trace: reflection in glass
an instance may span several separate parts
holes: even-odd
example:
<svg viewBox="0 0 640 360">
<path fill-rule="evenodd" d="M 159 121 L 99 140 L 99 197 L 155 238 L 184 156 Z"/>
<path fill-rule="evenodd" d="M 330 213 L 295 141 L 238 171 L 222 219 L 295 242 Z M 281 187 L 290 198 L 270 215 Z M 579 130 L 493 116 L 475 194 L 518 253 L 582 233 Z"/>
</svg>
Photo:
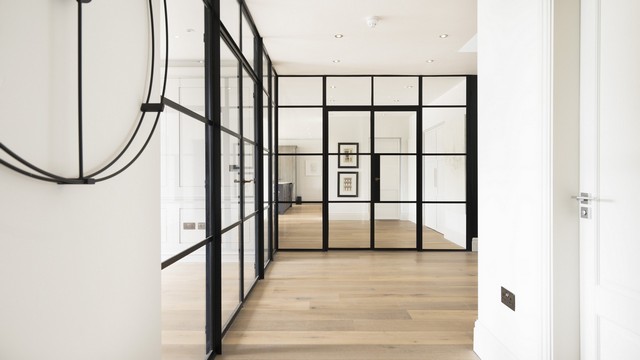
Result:
<svg viewBox="0 0 640 360">
<path fill-rule="evenodd" d="M 399 248 L 416 249 L 416 204 L 403 204 L 385 203 L 383 204 L 375 204 L 375 248 Z"/>
<path fill-rule="evenodd" d="M 262 147 L 265 149 L 269 149 L 269 103 L 270 101 L 268 95 L 264 92 L 262 92 L 263 100 L 263 116 L 262 120 L 263 124 L 262 131 L 263 131 L 262 142 Z"/>
<path fill-rule="evenodd" d="M 423 77 L 423 105 L 466 105 L 466 77 Z"/>
<path fill-rule="evenodd" d="M 244 275 L 244 294 L 246 297 L 257 277 L 256 256 L 256 216 L 244 221 L 244 224 Z"/>
<path fill-rule="evenodd" d="M 465 153 L 466 149 L 466 108 L 423 108 L 423 153 Z"/>
<path fill-rule="evenodd" d="M 281 77 L 278 78 L 278 84 L 279 98 L 278 96 L 279 105 L 304 105 L 321 106 L 323 102 L 322 96 L 323 92 L 322 87 L 322 78 L 318 77 Z"/>
<path fill-rule="evenodd" d="M 196 260 L 181 261 L 173 264 L 161 271 L 161 287 L 162 291 L 161 314 L 162 328 L 161 332 L 162 344 L 162 359 L 176 360 L 181 359 L 202 359 L 206 352 L 206 337 L 205 330 L 206 308 L 206 268 L 204 259 Z"/>
<path fill-rule="evenodd" d="M 424 204 L 423 207 L 423 249 L 462 249 L 466 248 L 466 204 Z"/>
<path fill-rule="evenodd" d="M 299 198 L 300 201 L 322 201 L 322 156 L 304 156 L 280 155 L 279 160 L 278 193 L 280 202 L 295 202 Z"/>
<path fill-rule="evenodd" d="M 220 92 L 221 100 L 221 125 L 229 130 L 239 134 L 240 133 L 239 124 L 239 106 L 238 69 L 239 63 L 231 51 L 224 42 L 220 39 L 221 57 L 221 88 Z"/>
<path fill-rule="evenodd" d="M 374 105 L 418 105 L 418 77 L 374 77 Z"/>
<path fill-rule="evenodd" d="M 220 19 L 223 24 L 231 36 L 235 43 L 239 46 L 240 44 L 240 25 L 239 21 L 240 17 L 240 9 L 239 4 L 237 0 L 220 0 Z"/>
<path fill-rule="evenodd" d="M 255 115 L 255 109 L 254 90 L 255 88 L 253 80 L 244 69 L 242 73 L 243 75 L 242 89 L 243 97 L 243 122 L 243 136 L 250 140 L 255 140 L 255 127 L 254 123 Z"/>
<path fill-rule="evenodd" d="M 204 184 L 205 180 L 205 153 L 204 124 L 188 116 L 173 110 L 167 109 L 162 116 L 173 121 L 161 121 L 161 253 L 162 259 L 166 259 L 205 239 L 206 235 L 205 194 Z"/>
<path fill-rule="evenodd" d="M 329 205 L 329 248 L 370 248 L 370 204 L 364 203 L 348 204 L 350 203 L 335 203 Z"/>
<path fill-rule="evenodd" d="M 270 260 L 269 251 L 270 231 L 269 220 L 270 212 L 270 208 L 265 208 L 263 215 L 263 231 L 264 237 L 263 244 L 264 268 L 266 268 L 268 263 Z"/>
<path fill-rule="evenodd" d="M 222 228 L 223 229 L 240 220 L 240 209 L 239 205 L 240 201 L 240 158 L 239 149 L 240 143 L 238 139 L 223 132 L 221 134 L 221 151 L 222 155 L 221 164 L 222 208 L 221 206 Z"/>
<path fill-rule="evenodd" d="M 371 105 L 371 77 L 327 77 L 327 95 L 326 104 L 330 106 L 337 105 Z"/>
<path fill-rule="evenodd" d="M 285 209 L 279 207 L 279 214 L 278 218 L 279 224 L 279 249 L 322 249 L 322 204 L 293 204 Z"/>
<path fill-rule="evenodd" d="M 255 68 L 254 59 L 254 36 L 253 31 L 245 14 L 243 12 L 242 17 L 242 52 L 244 56 L 249 63 L 252 68 Z"/>
<path fill-rule="evenodd" d="M 465 201 L 466 197 L 466 156 L 423 156 L 423 170 L 424 174 L 423 179 L 423 201 Z"/>
<path fill-rule="evenodd" d="M 240 304 L 240 280 L 239 254 L 239 227 L 235 227 L 222 235 L 222 241 L 221 245 L 222 251 L 222 326 L 224 327 L 230 320 L 235 310 Z"/>
<path fill-rule="evenodd" d="M 204 12 L 205 8 L 202 1 L 192 0 L 167 0 L 167 9 L 180 9 L 181 16 L 169 16 L 168 28 L 169 32 L 168 75 L 167 87 L 165 97 L 191 109 L 191 105 L 204 106 L 204 44 L 202 40 L 204 35 Z M 167 54 L 165 47 L 165 29 L 168 25 L 163 21 L 166 17 L 162 16 L 162 24 L 160 44 L 161 44 L 160 54 Z M 164 59 L 161 60 L 162 65 L 161 72 L 164 73 Z M 188 89 L 181 91 L 182 87 Z M 198 112 L 203 114 L 203 110 Z"/>
<path fill-rule="evenodd" d="M 296 146 L 298 153 L 322 153 L 322 108 L 282 108 L 279 109 L 278 128 L 279 145 L 288 146 Z"/>
<path fill-rule="evenodd" d="M 359 112 L 335 111 L 328 113 L 329 141 L 329 153 L 339 153 L 338 143 L 357 143 L 359 153 L 370 153 L 370 141 L 371 135 L 370 130 L 371 116 L 370 112 L 364 111 Z"/>
<path fill-rule="evenodd" d="M 375 127 L 376 144 L 375 153 L 416 153 L 416 111 L 413 112 L 375 112 L 375 119 L 374 123 Z"/>
<path fill-rule="evenodd" d="M 244 200 L 245 204 L 244 211 L 245 217 L 256 211 L 256 200 L 255 198 L 257 182 L 255 170 L 255 166 L 254 145 L 247 142 L 244 142 L 244 191 Z"/>
<path fill-rule="evenodd" d="M 393 155 L 380 155 L 380 201 L 416 201 L 416 155 L 399 156 Z M 382 139 L 376 139 L 377 142 Z"/>
</svg>

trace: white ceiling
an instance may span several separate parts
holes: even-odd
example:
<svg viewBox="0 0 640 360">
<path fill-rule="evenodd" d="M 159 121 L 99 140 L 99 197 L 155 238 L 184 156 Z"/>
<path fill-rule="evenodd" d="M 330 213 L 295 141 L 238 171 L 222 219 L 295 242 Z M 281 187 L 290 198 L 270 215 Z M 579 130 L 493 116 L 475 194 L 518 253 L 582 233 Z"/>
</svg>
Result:
<svg viewBox="0 0 640 360">
<path fill-rule="evenodd" d="M 431 75 L 454 74 L 477 74 L 476 53 L 474 49 L 476 29 L 476 0 L 245 0 L 276 69 L 279 74 L 418 74 Z M 371 16 L 379 17 L 378 25 L 372 29 L 367 26 L 366 19 Z M 338 40 L 333 36 L 339 33 L 345 36 Z M 449 34 L 446 39 L 439 38 L 439 34 Z M 341 60 L 337 64 L 332 60 Z M 433 63 L 426 62 L 433 58 Z"/>
</svg>

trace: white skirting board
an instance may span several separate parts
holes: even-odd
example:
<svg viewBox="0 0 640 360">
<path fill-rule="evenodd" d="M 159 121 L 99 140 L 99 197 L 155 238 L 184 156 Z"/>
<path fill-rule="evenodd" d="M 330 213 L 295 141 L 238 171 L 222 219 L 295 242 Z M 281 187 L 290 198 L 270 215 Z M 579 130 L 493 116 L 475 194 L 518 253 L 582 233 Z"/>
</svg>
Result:
<svg viewBox="0 0 640 360">
<path fill-rule="evenodd" d="M 476 237 L 472 238 L 472 250 L 473 252 L 477 252 L 478 250 L 478 239 L 479 238 Z"/>
<path fill-rule="evenodd" d="M 476 320 L 474 330 L 473 350 L 481 360 L 517 360 L 517 358 L 508 348 L 485 327 L 481 324 L 479 320 Z"/>
</svg>

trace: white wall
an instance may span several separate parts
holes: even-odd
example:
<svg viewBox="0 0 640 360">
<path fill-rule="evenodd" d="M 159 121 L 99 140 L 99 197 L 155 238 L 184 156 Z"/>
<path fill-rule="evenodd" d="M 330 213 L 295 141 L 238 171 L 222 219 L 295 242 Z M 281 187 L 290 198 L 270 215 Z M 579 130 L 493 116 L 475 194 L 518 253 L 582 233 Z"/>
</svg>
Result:
<svg viewBox="0 0 640 360">
<path fill-rule="evenodd" d="M 35 181 L 0 167 L 0 285 L 0 359 L 160 359 L 159 182 L 159 153 L 157 136 L 136 164 L 115 179 L 92 186 L 63 186 Z M 76 1 L 0 1 L 0 141 L 31 161 L 51 171 L 68 176 L 77 175 L 76 60 Z M 105 2 L 95 1 L 85 5 L 85 163 L 88 170 L 98 168 L 120 148 L 134 126 L 146 86 L 148 30 L 147 2 L 118 0 Z"/>
<path fill-rule="evenodd" d="M 482 360 L 517 359 L 578 359 L 574 334 L 553 333 L 563 327 L 575 332 L 578 319 L 574 310 L 567 313 L 554 310 L 556 306 L 567 306 L 554 291 L 564 289 L 564 296 L 576 297 L 572 276 L 562 279 L 554 275 L 575 273 L 575 257 L 578 253 L 576 232 L 567 216 L 576 205 L 569 202 L 571 193 L 577 191 L 577 172 L 572 172 L 577 163 L 577 114 L 575 69 L 579 68 L 577 61 L 576 21 L 578 0 L 556 1 L 516 1 L 480 0 L 478 5 L 479 73 L 478 163 L 479 169 L 479 313 L 474 336 L 474 349 Z M 516 294 L 516 312 L 512 311 L 500 302 L 501 285 Z M 570 300 L 568 305 L 578 308 L 579 304 Z"/>
</svg>

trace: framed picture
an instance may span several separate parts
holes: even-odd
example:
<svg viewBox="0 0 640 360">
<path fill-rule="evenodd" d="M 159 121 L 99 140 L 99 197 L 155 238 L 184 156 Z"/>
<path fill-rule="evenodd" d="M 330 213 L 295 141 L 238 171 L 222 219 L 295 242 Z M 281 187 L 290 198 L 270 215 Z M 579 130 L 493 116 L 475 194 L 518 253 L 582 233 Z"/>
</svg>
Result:
<svg viewBox="0 0 640 360">
<path fill-rule="evenodd" d="M 358 197 L 358 172 L 338 172 L 338 197 Z"/>
<path fill-rule="evenodd" d="M 311 160 L 306 160 L 305 165 L 305 175 L 308 176 L 321 176 L 322 164 L 320 160 L 321 159 L 309 159 Z"/>
<path fill-rule="evenodd" d="M 358 168 L 358 155 L 359 143 L 338 143 L 338 149 L 339 157 L 338 168 Z"/>
</svg>

